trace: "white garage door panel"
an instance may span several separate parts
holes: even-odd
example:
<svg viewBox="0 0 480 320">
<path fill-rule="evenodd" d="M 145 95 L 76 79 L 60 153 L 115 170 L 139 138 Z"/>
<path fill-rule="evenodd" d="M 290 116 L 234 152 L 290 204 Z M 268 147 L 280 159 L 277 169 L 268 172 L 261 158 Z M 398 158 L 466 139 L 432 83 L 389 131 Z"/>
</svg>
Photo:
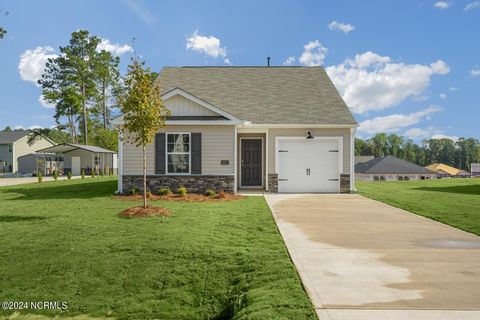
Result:
<svg viewBox="0 0 480 320">
<path fill-rule="evenodd" d="M 340 186 L 339 178 L 340 172 L 339 163 L 340 152 L 338 139 L 313 139 L 309 140 L 305 139 L 300 140 L 296 139 L 279 139 L 277 147 L 278 158 L 278 182 L 279 192 L 339 192 Z"/>
</svg>

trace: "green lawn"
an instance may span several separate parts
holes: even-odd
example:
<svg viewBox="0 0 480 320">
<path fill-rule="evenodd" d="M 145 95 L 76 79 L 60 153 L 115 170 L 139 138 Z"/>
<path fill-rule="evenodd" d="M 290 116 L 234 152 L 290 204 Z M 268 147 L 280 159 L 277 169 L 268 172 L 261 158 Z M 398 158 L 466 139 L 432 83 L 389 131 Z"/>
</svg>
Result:
<svg viewBox="0 0 480 320">
<path fill-rule="evenodd" d="M 135 219 L 118 218 L 119 211 L 137 203 L 116 200 L 110 196 L 116 188 L 116 180 L 109 178 L 61 181 L 0 188 L 0 301 L 67 301 L 67 311 L 26 311 L 47 316 L 66 316 L 107 317 L 128 319 L 316 319 L 315 313 L 289 257 L 263 197 L 250 197 L 240 201 L 209 203 L 165 202 L 155 204 L 167 207 L 174 215 L 168 218 L 155 217 Z M 10 315 L 12 311 L 0 311 L 0 317 Z"/>
<path fill-rule="evenodd" d="M 383 182 L 370 182 L 356 181 L 356 186 L 360 194 L 412 212 L 444 223 L 475 234 L 480 235 L 480 179 L 449 179 Z"/>
</svg>

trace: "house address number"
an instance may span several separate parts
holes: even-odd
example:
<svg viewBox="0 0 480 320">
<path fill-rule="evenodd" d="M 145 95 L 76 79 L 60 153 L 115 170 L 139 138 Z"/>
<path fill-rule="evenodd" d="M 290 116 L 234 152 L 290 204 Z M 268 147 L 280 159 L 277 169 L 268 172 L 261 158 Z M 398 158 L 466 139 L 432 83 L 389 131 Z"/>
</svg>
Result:
<svg viewBox="0 0 480 320">
<path fill-rule="evenodd" d="M 221 160 L 221 165 L 229 165 L 229 160 Z"/>
</svg>

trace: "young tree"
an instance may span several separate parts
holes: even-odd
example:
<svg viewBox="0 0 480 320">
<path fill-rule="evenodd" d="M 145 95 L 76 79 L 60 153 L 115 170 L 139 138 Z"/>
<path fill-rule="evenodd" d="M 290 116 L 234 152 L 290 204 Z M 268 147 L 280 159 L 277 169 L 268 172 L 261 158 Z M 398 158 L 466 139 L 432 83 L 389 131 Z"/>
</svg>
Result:
<svg viewBox="0 0 480 320">
<path fill-rule="evenodd" d="M 166 119 L 170 114 L 169 110 L 165 107 L 160 95 L 160 89 L 152 80 L 152 73 L 149 68 L 144 68 L 144 64 L 134 58 L 133 63 L 128 66 L 128 72 L 125 78 L 125 83 L 127 90 L 126 94 L 120 98 L 120 104 L 121 110 L 124 115 L 124 123 L 122 129 L 125 139 L 139 147 L 142 146 L 143 158 L 143 203 L 145 209 L 147 206 L 146 165 L 146 145 L 151 143 L 158 129 L 165 126 Z"/>
</svg>

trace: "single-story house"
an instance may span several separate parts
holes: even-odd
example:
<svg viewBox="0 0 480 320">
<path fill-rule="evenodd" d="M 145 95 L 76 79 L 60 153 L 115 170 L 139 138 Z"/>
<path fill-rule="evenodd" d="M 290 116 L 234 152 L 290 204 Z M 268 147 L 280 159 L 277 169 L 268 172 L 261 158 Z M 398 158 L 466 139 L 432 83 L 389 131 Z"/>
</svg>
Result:
<svg viewBox="0 0 480 320">
<path fill-rule="evenodd" d="M 25 173 L 20 171 L 18 162 L 20 157 L 32 153 L 41 148 L 46 148 L 55 145 L 55 143 L 49 139 L 43 136 L 39 136 L 31 145 L 28 142 L 30 132 L 26 130 L 16 130 L 12 131 L 0 131 L 0 172 L 5 173 L 9 172 L 14 173 Z"/>
<path fill-rule="evenodd" d="M 382 181 L 389 180 L 387 181 L 406 180 L 413 180 L 436 179 L 436 173 L 419 165 L 388 155 L 390 156 L 379 157 L 363 163 L 356 164 L 355 167 L 356 179 L 366 181 Z"/>
<path fill-rule="evenodd" d="M 471 176 L 474 177 L 480 177 L 480 163 L 472 163 L 471 166 Z"/>
<path fill-rule="evenodd" d="M 24 155 L 18 158 L 18 172 L 22 174 L 37 175 L 41 172 L 43 176 L 52 175 L 54 171 L 58 171 L 59 173 L 63 173 L 64 158 L 55 154 L 47 153 L 29 153 L 31 154 Z"/>
<path fill-rule="evenodd" d="M 375 158 L 375 156 L 356 156 L 354 157 L 355 161 L 355 165 L 359 163 L 364 163 L 371 160 Z"/>
<path fill-rule="evenodd" d="M 53 154 L 59 157 L 63 158 L 63 172 L 59 172 L 62 174 L 68 174 L 69 171 L 74 175 L 80 175 L 82 170 L 88 175 L 89 175 L 93 169 L 97 175 L 101 170 L 106 174 L 117 174 L 117 156 L 116 152 L 95 146 L 68 143 L 64 143 L 39 150 L 38 153 L 44 153 Z"/>
<path fill-rule="evenodd" d="M 464 170 L 459 169 L 440 163 L 435 163 L 425 167 L 428 169 L 433 171 L 437 173 L 437 178 L 450 178 L 459 177 L 463 178 L 470 177 L 470 173 Z"/>
<path fill-rule="evenodd" d="M 357 124 L 352 114 L 322 67 L 164 67 L 156 80 L 161 90 L 161 96 L 171 115 L 166 122 L 166 127 L 159 130 L 153 142 L 147 146 L 147 161 L 148 187 L 152 192 L 161 187 L 168 187 L 174 190 L 183 185 L 191 192 L 204 192 L 207 188 L 217 191 L 236 192 L 240 189 L 255 189 L 272 192 L 349 192 L 354 187 L 353 170 L 354 135 Z M 142 188 L 142 150 L 119 136 L 119 191 L 127 193 L 133 186 Z M 115 125 L 121 127 L 123 123 L 123 115 L 112 121 Z"/>
</svg>

